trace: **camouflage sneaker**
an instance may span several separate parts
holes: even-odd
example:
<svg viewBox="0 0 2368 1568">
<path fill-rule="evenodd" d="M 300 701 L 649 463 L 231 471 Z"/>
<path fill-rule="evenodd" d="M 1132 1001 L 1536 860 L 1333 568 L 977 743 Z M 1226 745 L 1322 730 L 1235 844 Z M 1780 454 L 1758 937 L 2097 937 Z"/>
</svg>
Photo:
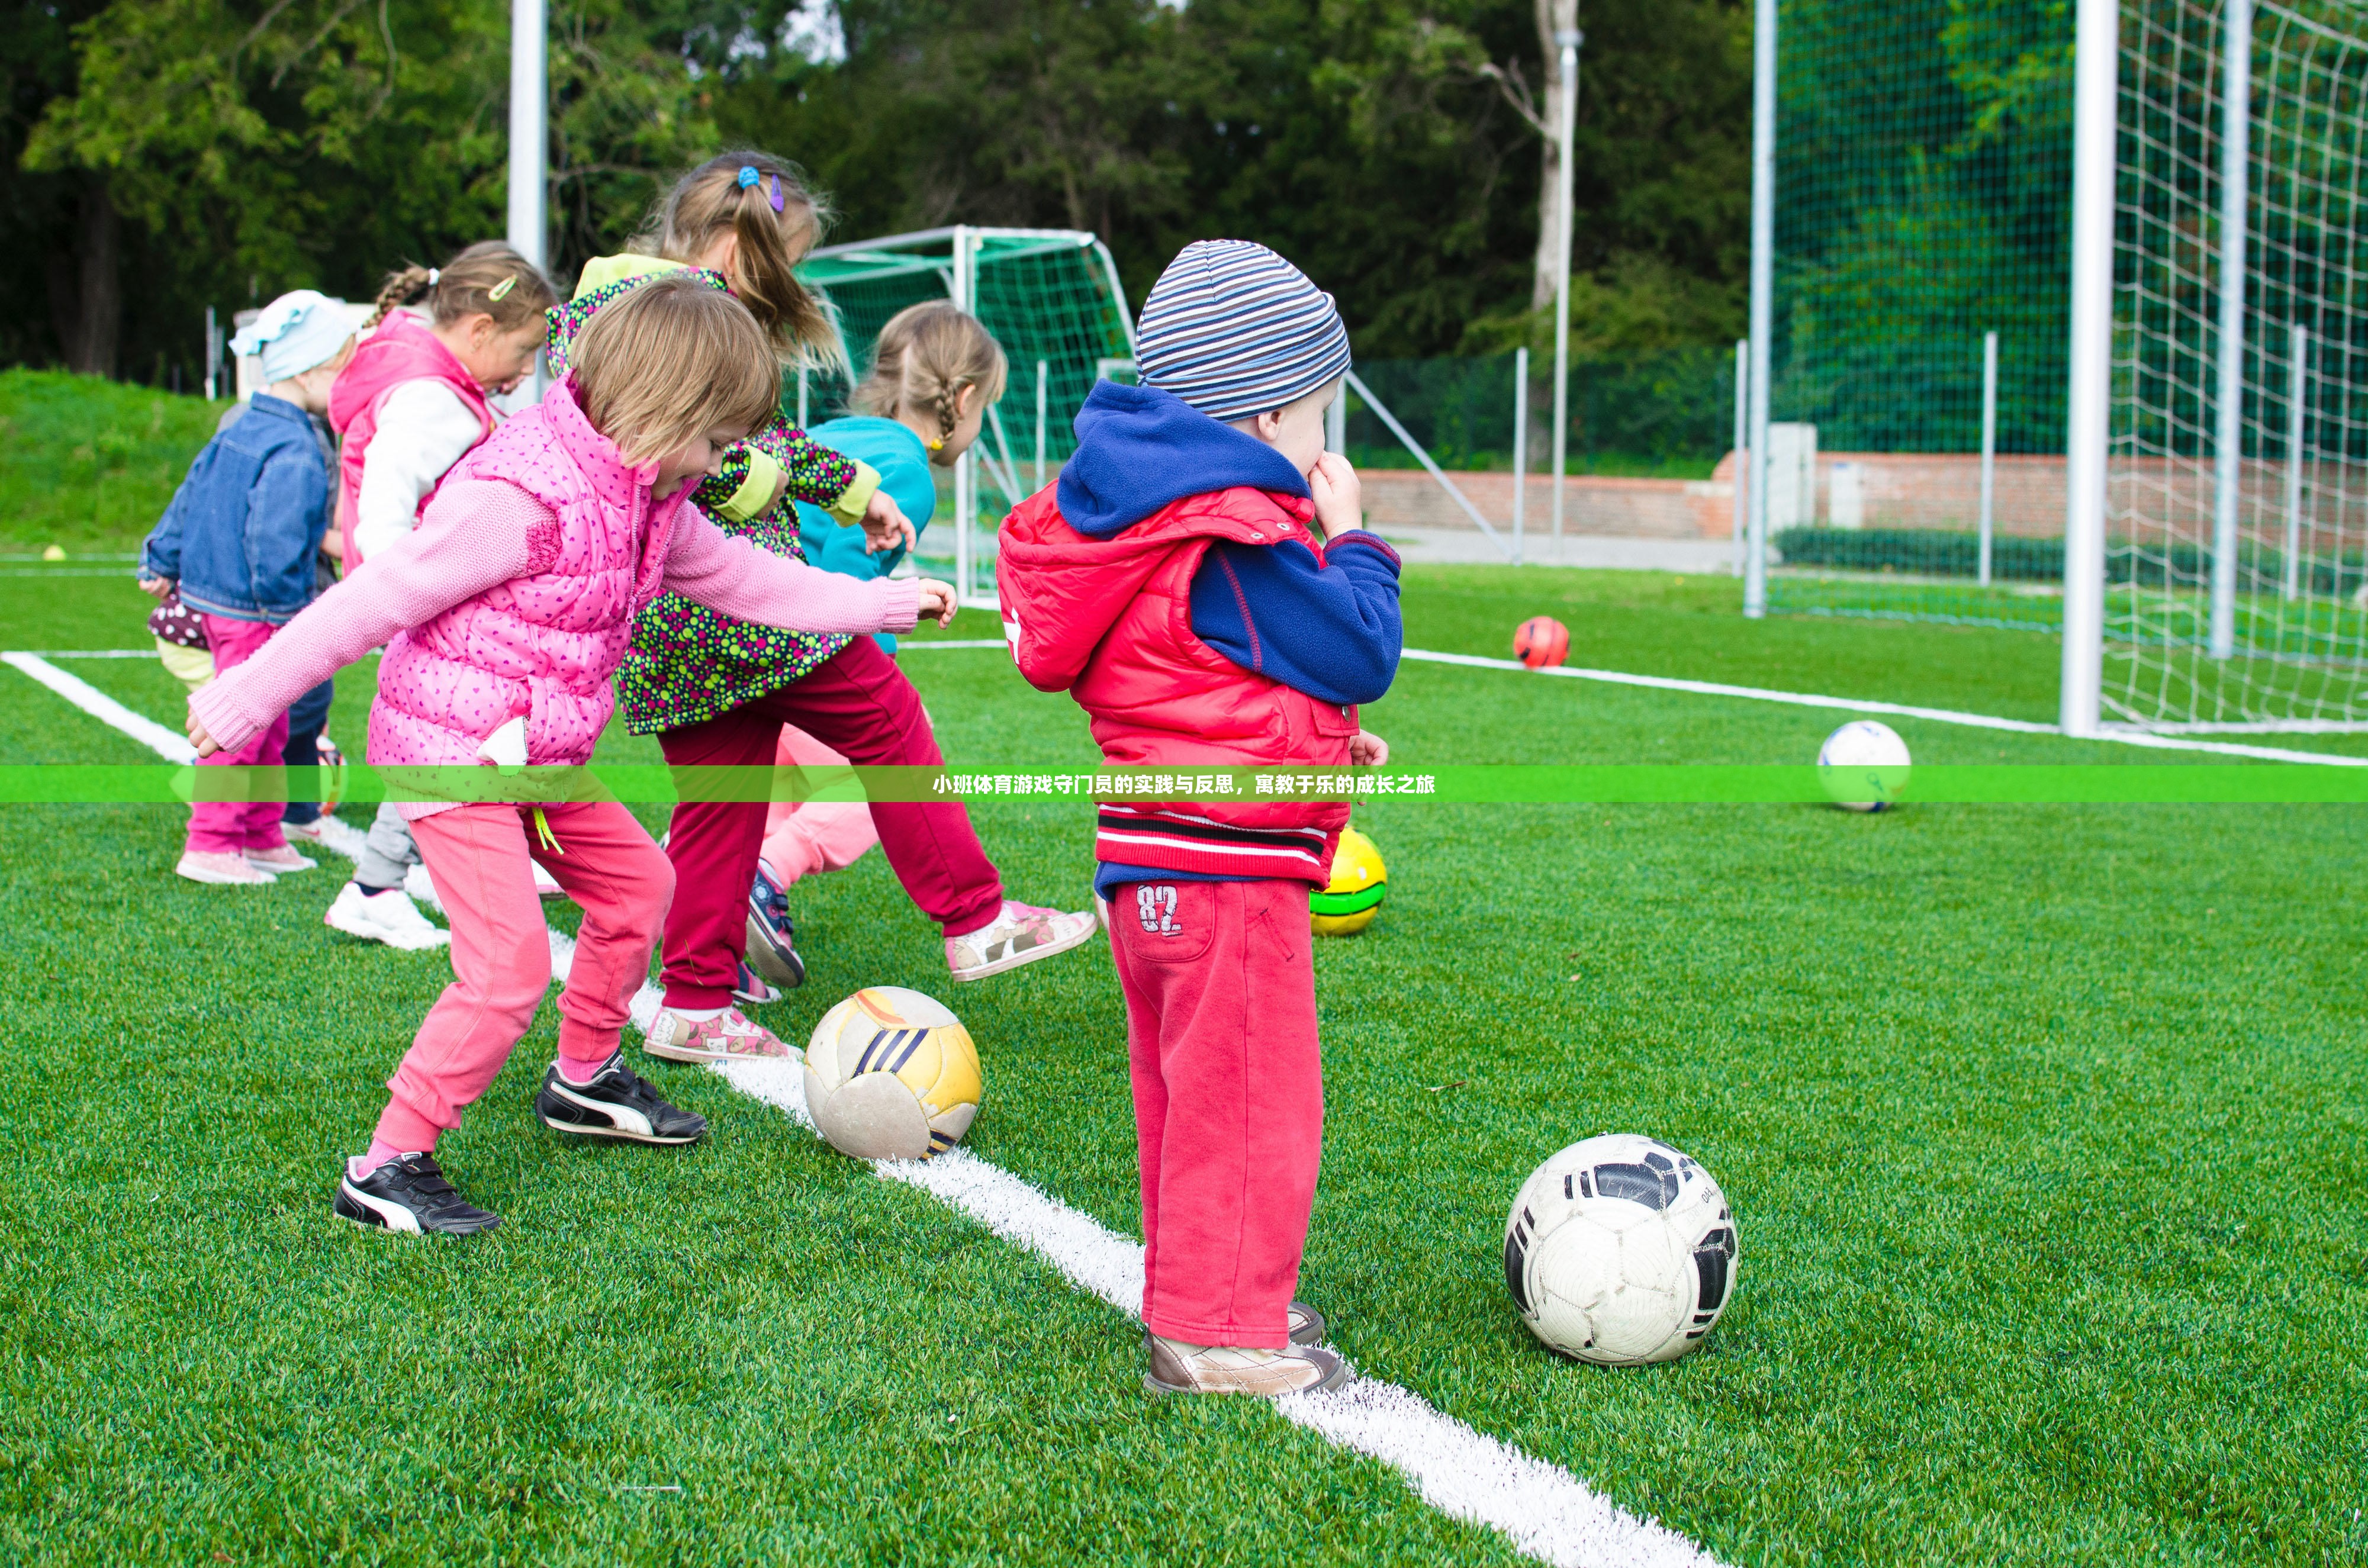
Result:
<svg viewBox="0 0 2368 1568">
<path fill-rule="evenodd" d="M 735 1008 L 727 1007 L 720 1016 L 703 1020 L 688 1020 L 670 1009 L 660 1009 L 644 1037 L 644 1049 L 650 1055 L 672 1061 L 701 1062 L 760 1059 L 797 1059 L 800 1053 L 764 1027 L 750 1020 Z"/>
<path fill-rule="evenodd" d="M 1098 921 L 1092 913 L 1066 913 L 1006 901 L 992 925 L 946 940 L 946 954 L 952 979 L 959 983 L 977 980 L 1076 948 L 1095 934 Z"/>
<path fill-rule="evenodd" d="M 1282 1351 L 1255 1347 L 1202 1346 L 1152 1335 L 1148 1336 L 1149 1368 L 1144 1381 L 1156 1393 L 1187 1392 L 1240 1394 L 1271 1398 L 1288 1393 L 1332 1389 L 1348 1381 L 1351 1372 L 1338 1353 L 1315 1346 L 1294 1346 Z"/>
</svg>

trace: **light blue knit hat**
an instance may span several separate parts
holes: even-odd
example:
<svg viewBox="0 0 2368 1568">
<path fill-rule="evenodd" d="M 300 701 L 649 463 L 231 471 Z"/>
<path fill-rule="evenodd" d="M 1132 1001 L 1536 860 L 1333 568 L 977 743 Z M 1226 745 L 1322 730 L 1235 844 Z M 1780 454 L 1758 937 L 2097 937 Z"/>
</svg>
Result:
<svg viewBox="0 0 2368 1568">
<path fill-rule="evenodd" d="M 332 359 L 356 333 L 339 302 L 312 290 L 300 290 L 277 297 L 231 341 L 232 351 L 240 356 L 257 356 L 266 385 L 291 378 Z"/>
<path fill-rule="evenodd" d="M 1281 407 L 1344 375 L 1351 362 L 1349 341 L 1332 298 L 1279 254 L 1255 242 L 1205 239 L 1186 246 L 1163 272 L 1145 301 L 1138 330 L 1137 360 L 1141 381 L 1221 421 L 1237 420 Z"/>
</svg>

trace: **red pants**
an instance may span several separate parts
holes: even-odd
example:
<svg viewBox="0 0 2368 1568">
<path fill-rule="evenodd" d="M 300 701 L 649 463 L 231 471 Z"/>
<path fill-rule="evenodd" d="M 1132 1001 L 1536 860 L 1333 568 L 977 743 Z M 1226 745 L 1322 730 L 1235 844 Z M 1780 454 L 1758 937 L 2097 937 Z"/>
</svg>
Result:
<svg viewBox="0 0 2368 1568">
<path fill-rule="evenodd" d="M 793 724 L 857 765 L 938 765 L 942 759 L 912 686 L 870 637 L 860 637 L 809 675 L 712 719 L 661 733 L 663 753 L 670 766 L 772 767 L 783 723 Z M 684 801 L 672 813 L 666 853 L 675 869 L 677 896 L 665 926 L 663 974 L 667 1006 L 698 1009 L 727 1006 L 745 947 L 747 902 L 767 824 L 767 801 Z M 960 803 L 874 803 L 869 808 L 886 858 L 916 905 L 951 937 L 991 925 L 1004 902 L 1002 885 Z"/>
<path fill-rule="evenodd" d="M 499 803 L 468 803 L 417 819 L 410 826 L 449 920 L 455 980 L 432 1006 L 388 1086 L 393 1096 L 377 1135 L 400 1150 L 430 1150 L 438 1131 L 458 1128 L 462 1108 L 483 1096 L 534 1019 L 552 976 L 549 937 L 529 862 L 540 862 L 584 911 L 566 984 L 560 1000 L 559 1055 L 578 1062 L 602 1061 L 616 1050 L 632 997 L 642 983 L 672 890 L 673 870 L 640 824 L 620 803 L 590 801 L 545 807 L 556 852 L 539 842 L 529 809 Z"/>
<path fill-rule="evenodd" d="M 193 803 L 186 844 L 188 851 L 237 853 L 281 847 L 287 842 L 279 825 L 286 803 L 271 801 L 202 801 Z M 217 676 L 255 656 L 278 629 L 268 623 L 207 615 L 200 617 L 211 648 Z M 282 763 L 289 730 L 287 714 L 283 712 L 236 751 L 219 751 L 201 760 L 200 766 L 276 766 Z"/>
<path fill-rule="evenodd" d="M 1286 1310 L 1296 1286 L 1320 1164 L 1323 1097 L 1306 884 L 1295 881 L 1143 882 L 1116 888 L 1110 913 L 1113 951 L 1127 1006 L 1131 1074 L 1138 1137 L 1145 1264 L 1144 1319 L 1153 1333 L 1193 1344 L 1281 1348 L 1288 1343 Z"/>
</svg>

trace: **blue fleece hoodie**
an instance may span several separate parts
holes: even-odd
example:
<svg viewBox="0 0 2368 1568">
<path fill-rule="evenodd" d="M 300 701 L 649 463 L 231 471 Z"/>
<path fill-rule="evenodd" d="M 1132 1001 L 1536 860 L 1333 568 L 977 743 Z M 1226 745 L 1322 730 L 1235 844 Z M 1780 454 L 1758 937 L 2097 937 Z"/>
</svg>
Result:
<svg viewBox="0 0 2368 1568">
<path fill-rule="evenodd" d="M 1394 676 L 1402 643 L 1396 552 L 1376 535 L 1360 529 L 1344 532 L 1327 543 L 1324 564 L 1304 543 L 1287 541 L 1269 546 L 1221 541 L 1207 552 L 1191 583 L 1192 631 L 1232 662 L 1329 704 L 1365 703 L 1382 697 Z M 1064 520 L 1088 538 L 1108 539 L 1186 497 L 1240 485 L 1306 498 L 1306 478 L 1281 452 L 1157 390 L 1104 381 L 1096 384 L 1074 424 L 1080 444 L 1061 472 L 1056 496 Z"/>
</svg>

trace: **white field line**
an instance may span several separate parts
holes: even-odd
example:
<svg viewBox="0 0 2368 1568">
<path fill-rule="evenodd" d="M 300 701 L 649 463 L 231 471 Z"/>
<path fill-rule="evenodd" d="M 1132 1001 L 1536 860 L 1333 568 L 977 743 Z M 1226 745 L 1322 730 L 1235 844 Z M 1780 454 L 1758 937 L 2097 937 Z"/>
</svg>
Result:
<svg viewBox="0 0 2368 1568">
<path fill-rule="evenodd" d="M 1912 718 L 1970 727 L 2038 734 L 2063 734 L 2058 725 L 1949 710 L 1775 690 L 1720 683 L 1565 666 L 1532 670 L 1516 661 L 1407 648 L 1401 651 L 1404 659 L 1798 706 Z M 2090 739 L 2155 749 L 2198 751 L 2265 760 L 2343 767 L 2368 767 L 2368 758 L 2226 743 L 2202 741 L 2141 732 L 2103 730 Z"/>
<path fill-rule="evenodd" d="M 40 650 L 31 651 L 34 656 L 48 659 L 121 659 L 141 658 L 154 659 L 159 656 L 157 649 L 153 645 L 145 648 L 84 650 Z"/>
<path fill-rule="evenodd" d="M 1496 1529 L 1525 1555 L 1565 1568 L 1720 1568 L 1716 1559 L 1687 1538 L 1654 1521 L 1632 1515 L 1569 1473 L 1446 1415 L 1409 1391 L 1377 1380 L 1360 1379 L 1334 1392 L 1290 1396 L 1273 1403 L 1279 1415 L 1321 1437 L 1396 1469 L 1423 1501 L 1452 1517 Z M 875 1162 L 876 1175 L 920 1189 L 1041 1256 L 1064 1277 L 1131 1317 L 1139 1317 L 1143 1246 L 962 1148 L 927 1162 Z M 93 716 L 165 755 L 165 742 L 188 751 L 188 742 L 79 681 L 26 654 L 5 658 Z M 773 1062 L 719 1064 L 713 1070 L 736 1090 L 768 1103 L 811 1130 L 798 1063 Z M 342 857 L 359 858 L 366 835 L 329 815 L 319 842 Z M 634 1021 L 645 1028 L 662 999 L 658 988 L 645 982 L 630 1004 Z M 565 975 L 575 944 L 562 932 L 548 930 L 554 976 Z M 428 880 L 416 876 L 406 884 L 426 902 L 436 902 Z"/>
<path fill-rule="evenodd" d="M 151 748 L 170 762 L 192 765 L 197 759 L 195 749 L 186 737 L 134 711 L 75 676 L 28 653 L 0 653 L 0 661 L 16 668 L 80 709 Z"/>
</svg>

